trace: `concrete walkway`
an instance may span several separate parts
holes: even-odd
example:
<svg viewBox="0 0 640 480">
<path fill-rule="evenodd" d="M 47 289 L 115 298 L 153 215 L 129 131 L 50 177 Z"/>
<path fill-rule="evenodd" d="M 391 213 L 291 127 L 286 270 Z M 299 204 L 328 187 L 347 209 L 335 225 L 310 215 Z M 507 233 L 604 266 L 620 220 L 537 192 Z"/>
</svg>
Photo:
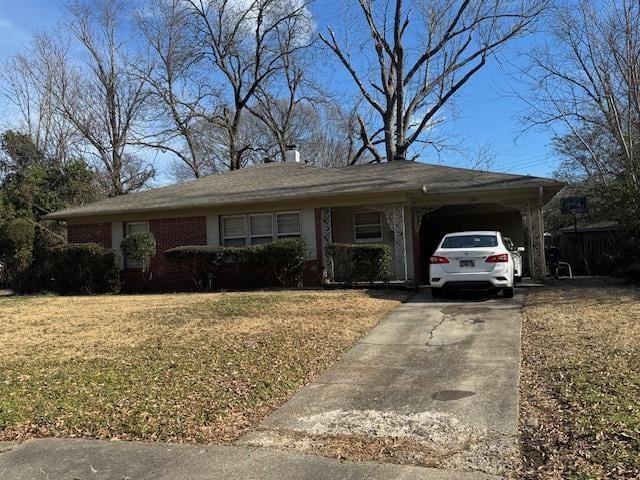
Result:
<svg viewBox="0 0 640 480">
<path fill-rule="evenodd" d="M 421 293 L 395 311 L 368 334 L 331 369 L 299 392 L 286 404 L 266 419 L 259 428 L 241 440 L 246 445 L 285 448 L 308 452 L 318 451 L 331 452 L 339 451 L 342 457 L 435 466 L 455 471 L 484 472 L 501 476 L 512 469 L 517 452 L 518 389 L 520 337 L 520 302 L 516 299 L 493 299 L 433 301 L 428 293 Z M 355 440 L 356 447 L 350 452 L 348 439 Z"/>
<path fill-rule="evenodd" d="M 172 445 L 156 443 L 150 444 L 135 442 L 116 442 L 85 440 L 44 439 L 31 441 L 3 452 L 0 442 L 0 480 L 9 480 L 302 480 L 335 480 L 348 479 L 385 480 L 389 479 L 408 480 L 461 480 L 469 478 L 464 474 L 451 474 L 433 469 L 393 465 L 382 465 L 366 462 L 344 462 L 319 456 L 245 447 Z"/>
<path fill-rule="evenodd" d="M 485 479 L 510 472 L 516 455 L 520 322 L 519 301 L 502 299 L 433 302 L 428 294 L 419 294 L 380 323 L 333 367 L 314 382 L 300 390 L 291 400 L 265 420 L 259 428 L 240 440 L 236 446 L 187 446 L 125 442 L 43 439 L 16 446 L 0 444 L 0 480 L 112 480 L 284 479 Z M 341 461 L 307 453 L 319 453 L 352 461 Z M 423 467 L 402 466 L 391 463 L 419 465 Z"/>
</svg>

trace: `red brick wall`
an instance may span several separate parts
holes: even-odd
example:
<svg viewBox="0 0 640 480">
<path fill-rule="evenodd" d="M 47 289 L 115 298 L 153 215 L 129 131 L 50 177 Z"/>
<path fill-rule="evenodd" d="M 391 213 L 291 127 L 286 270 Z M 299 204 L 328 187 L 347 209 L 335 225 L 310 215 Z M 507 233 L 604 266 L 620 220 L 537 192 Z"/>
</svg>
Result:
<svg viewBox="0 0 640 480">
<path fill-rule="evenodd" d="M 100 223 L 96 224 L 70 225 L 67 228 L 67 237 L 69 243 L 97 243 L 107 248 L 112 248 L 111 227 L 111 223 Z"/>
<path fill-rule="evenodd" d="M 193 288 L 191 272 L 178 262 L 173 262 L 168 259 L 164 252 L 169 249 L 179 246 L 192 245 L 206 245 L 207 241 L 206 226 L 206 216 L 201 216 L 191 217 L 157 219 L 149 221 L 149 229 L 156 241 L 156 254 L 152 257 L 149 271 L 151 276 L 147 286 L 153 290 L 188 290 Z M 124 270 L 121 275 L 124 290 L 138 289 L 142 280 L 140 272 L 136 270 Z"/>
<path fill-rule="evenodd" d="M 316 287 L 322 285 L 322 275 L 323 265 L 322 261 L 314 260 L 305 262 L 305 265 L 303 277 L 303 285 L 306 287 Z"/>
</svg>

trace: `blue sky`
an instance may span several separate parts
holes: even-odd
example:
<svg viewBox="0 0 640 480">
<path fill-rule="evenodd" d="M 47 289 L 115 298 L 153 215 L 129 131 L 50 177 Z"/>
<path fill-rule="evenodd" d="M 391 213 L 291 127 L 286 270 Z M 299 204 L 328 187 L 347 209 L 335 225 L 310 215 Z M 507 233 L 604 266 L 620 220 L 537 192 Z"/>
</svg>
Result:
<svg viewBox="0 0 640 480">
<path fill-rule="evenodd" d="M 527 132 L 522 135 L 523 126 L 517 118 L 525 108 L 523 102 L 508 93 L 517 87 L 496 61 L 489 64 L 470 81 L 456 100 L 458 116 L 443 127 L 456 141 L 472 150 L 488 144 L 496 156 L 491 168 L 495 170 L 534 175 L 549 176 L 558 164 L 550 148 L 551 133 L 547 132 Z M 65 0 L 0 0 L 0 62 L 27 45 L 32 34 L 52 27 L 63 18 Z M 336 6 L 341 2 L 334 0 L 316 0 L 313 7 L 318 28 L 323 30 L 328 25 L 340 21 Z M 433 163 L 453 164 L 463 166 L 468 160 L 453 152 L 443 152 L 438 156 L 435 151 L 426 150 L 421 160 Z M 500 54 L 503 59 L 515 58 L 518 52 L 529 47 L 533 41 L 528 38 L 508 47 Z M 334 74 L 344 82 L 348 82 L 336 64 Z M 347 83 L 345 88 L 352 88 Z"/>
</svg>

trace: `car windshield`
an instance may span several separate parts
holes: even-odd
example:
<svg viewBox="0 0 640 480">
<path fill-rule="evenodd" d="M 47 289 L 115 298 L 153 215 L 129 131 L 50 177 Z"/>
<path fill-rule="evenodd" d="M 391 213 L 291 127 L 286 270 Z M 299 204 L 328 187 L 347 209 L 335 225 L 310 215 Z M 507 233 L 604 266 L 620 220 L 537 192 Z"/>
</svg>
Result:
<svg viewBox="0 0 640 480">
<path fill-rule="evenodd" d="M 447 236 L 444 240 L 441 248 L 471 248 L 494 247 L 498 246 L 497 236 L 493 235 L 460 235 L 458 236 Z"/>
</svg>

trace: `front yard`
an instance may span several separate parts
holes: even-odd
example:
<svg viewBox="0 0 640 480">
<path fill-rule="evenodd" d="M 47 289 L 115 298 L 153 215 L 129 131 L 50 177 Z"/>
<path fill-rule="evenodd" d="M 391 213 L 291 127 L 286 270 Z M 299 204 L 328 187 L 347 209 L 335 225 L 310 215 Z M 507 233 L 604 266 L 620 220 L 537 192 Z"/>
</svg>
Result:
<svg viewBox="0 0 640 480">
<path fill-rule="evenodd" d="M 23 440 L 30 437 L 55 436 L 175 441 L 180 442 L 225 442 L 234 439 L 288 399 L 299 388 L 336 361 L 357 339 L 397 306 L 407 294 L 398 292 L 280 292 L 258 293 L 185 294 L 75 297 L 40 296 L 0 298 L 0 440 Z"/>
<path fill-rule="evenodd" d="M 640 288 L 611 284 L 604 281 L 562 283 L 527 295 L 523 323 L 523 357 L 521 381 L 521 431 L 525 478 L 637 478 L 640 474 Z"/>
</svg>

